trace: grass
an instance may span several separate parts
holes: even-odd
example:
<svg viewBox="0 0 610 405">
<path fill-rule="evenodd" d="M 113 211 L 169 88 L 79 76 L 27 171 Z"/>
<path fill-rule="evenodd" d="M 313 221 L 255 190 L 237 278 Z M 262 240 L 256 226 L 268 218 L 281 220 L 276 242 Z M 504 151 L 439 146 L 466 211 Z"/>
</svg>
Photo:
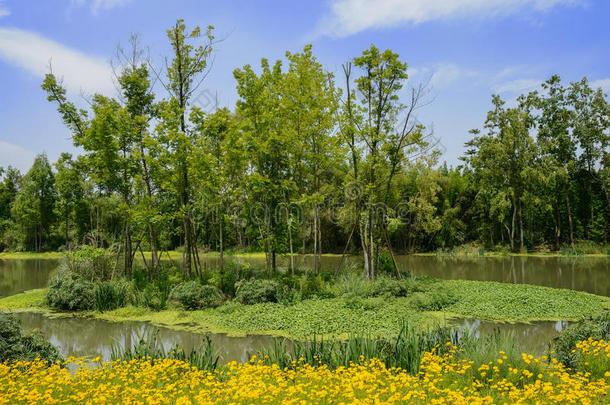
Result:
<svg viewBox="0 0 610 405">
<path fill-rule="evenodd" d="M 0 259 L 43 259 L 61 259 L 66 255 L 62 252 L 0 252 Z"/>
<path fill-rule="evenodd" d="M 424 292 L 415 293 L 406 297 L 392 297 L 352 298 L 346 297 L 297 301 L 291 304 L 267 303 L 244 305 L 234 302 L 229 302 L 217 308 L 194 311 L 186 311 L 176 308 L 159 311 L 131 306 L 101 313 L 93 311 L 62 313 L 54 312 L 44 306 L 45 290 L 36 290 L 0 299 L 0 310 L 35 310 L 58 316 L 88 316 L 115 322 L 128 321 L 147 321 L 153 324 L 176 329 L 207 333 L 227 333 L 231 335 L 261 334 L 302 339 L 313 335 L 343 337 L 353 333 L 388 336 L 397 334 L 403 321 L 426 328 L 444 324 L 448 318 L 476 318 L 502 322 L 525 322 L 543 320 L 576 320 L 586 316 L 598 314 L 610 307 L 610 298 L 569 290 L 527 285 L 516 285 L 493 282 L 427 279 Z M 421 298 L 436 297 L 441 292 L 454 298 L 440 311 L 421 310 Z"/>
</svg>

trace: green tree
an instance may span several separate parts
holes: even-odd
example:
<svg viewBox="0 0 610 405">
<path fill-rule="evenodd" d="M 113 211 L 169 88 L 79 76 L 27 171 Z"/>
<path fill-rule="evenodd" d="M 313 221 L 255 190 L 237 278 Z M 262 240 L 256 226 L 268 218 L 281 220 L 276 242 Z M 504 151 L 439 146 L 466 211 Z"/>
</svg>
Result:
<svg viewBox="0 0 610 405">
<path fill-rule="evenodd" d="M 53 209 L 55 200 L 54 177 L 51 166 L 46 155 L 42 154 L 36 157 L 34 163 L 23 179 L 21 188 L 17 194 L 12 209 L 12 214 L 21 230 L 23 238 L 23 248 L 38 251 L 42 251 L 46 246 L 54 219 Z"/>
<path fill-rule="evenodd" d="M 69 153 L 62 153 L 55 165 L 56 170 L 55 181 L 56 198 L 55 203 L 55 212 L 63 228 L 64 240 L 67 247 L 70 243 L 75 241 L 71 237 L 71 228 L 75 225 L 78 207 L 83 202 L 84 196 L 84 180 L 81 169 L 78 166 Z"/>
</svg>

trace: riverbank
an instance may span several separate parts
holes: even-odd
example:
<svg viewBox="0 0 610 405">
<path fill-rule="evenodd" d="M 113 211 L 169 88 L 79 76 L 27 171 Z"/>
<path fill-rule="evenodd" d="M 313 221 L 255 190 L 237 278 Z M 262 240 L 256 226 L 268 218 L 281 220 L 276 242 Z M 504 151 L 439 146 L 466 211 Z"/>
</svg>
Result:
<svg viewBox="0 0 610 405">
<path fill-rule="evenodd" d="M 301 339 L 314 335 L 341 336 L 356 333 L 387 336 L 397 333 L 402 321 L 408 321 L 426 329 L 442 325 L 453 319 L 472 318 L 497 322 L 529 322 L 538 321 L 577 320 L 585 316 L 596 315 L 610 308 L 610 298 L 569 290 L 526 285 L 518 285 L 493 282 L 432 279 L 425 292 L 418 292 L 406 297 L 387 296 L 368 298 L 353 298 L 345 297 L 304 300 L 289 304 L 273 303 L 264 303 L 245 305 L 230 301 L 219 307 L 212 309 L 188 311 L 173 307 L 160 311 L 154 311 L 146 308 L 130 306 L 107 312 L 86 311 L 80 312 L 56 312 L 45 306 L 46 289 L 34 290 L 0 299 L 0 310 L 21 312 L 26 311 L 40 312 L 50 317 L 90 317 L 114 322 L 141 321 L 173 329 L 202 333 L 224 333 L 234 336 L 253 334 L 280 336 Z"/>
</svg>

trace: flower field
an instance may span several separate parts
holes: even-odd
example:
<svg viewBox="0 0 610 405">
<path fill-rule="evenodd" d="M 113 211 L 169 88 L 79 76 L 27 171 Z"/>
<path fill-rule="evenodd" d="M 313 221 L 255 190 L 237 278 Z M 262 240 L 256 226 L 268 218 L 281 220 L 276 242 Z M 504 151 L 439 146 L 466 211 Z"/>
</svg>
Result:
<svg viewBox="0 0 610 405">
<path fill-rule="evenodd" d="M 7 363 L 0 365 L 0 403 L 131 403 L 159 404 L 164 403 L 188 404 L 195 403 L 283 403 L 290 404 L 313 403 L 410 403 L 433 404 L 544 403 L 562 403 L 595 404 L 608 403 L 610 398 L 610 372 L 607 367 L 610 360 L 610 343 L 603 341 L 588 340 L 579 343 L 576 354 L 582 355 L 582 368 L 577 372 L 571 372 L 553 359 L 539 358 L 523 353 L 518 366 L 512 365 L 504 352 L 499 352 L 496 360 L 479 364 L 473 360 L 461 358 L 459 349 L 448 344 L 441 356 L 440 350 L 425 353 L 419 373 L 413 376 L 399 369 L 389 369 L 376 359 L 332 370 L 323 365 L 316 367 L 296 362 L 290 367 L 283 369 L 255 358 L 249 363 L 230 363 L 224 368 L 212 372 L 199 370 L 182 361 L 165 359 L 151 361 L 146 359 L 105 363 L 95 368 L 79 367 L 73 372 L 59 364 L 48 366 L 41 361 Z M 79 365 L 85 360 L 69 359 L 68 363 Z"/>
</svg>

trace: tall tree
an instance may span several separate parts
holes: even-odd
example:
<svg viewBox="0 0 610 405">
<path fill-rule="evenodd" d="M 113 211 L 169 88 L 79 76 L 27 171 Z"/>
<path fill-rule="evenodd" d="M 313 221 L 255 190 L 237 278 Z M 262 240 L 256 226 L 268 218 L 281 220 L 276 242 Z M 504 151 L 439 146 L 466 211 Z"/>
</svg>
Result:
<svg viewBox="0 0 610 405">
<path fill-rule="evenodd" d="M 42 154 L 37 156 L 31 168 L 26 174 L 23 179 L 22 186 L 15 199 L 12 209 L 17 223 L 22 230 L 22 234 L 25 238 L 23 247 L 27 249 L 33 249 L 38 252 L 42 250 L 47 242 L 54 219 L 53 207 L 55 202 L 54 175 L 46 154 Z"/>
<path fill-rule="evenodd" d="M 186 277 L 190 277 L 192 273 L 192 259 L 196 254 L 196 247 L 193 243 L 193 220 L 192 215 L 193 193 L 193 185 L 191 179 L 193 161 L 191 157 L 197 135 L 191 126 L 188 117 L 189 112 L 195 93 L 201 86 L 211 67 L 210 59 L 215 41 L 212 26 L 208 26 L 204 34 L 198 26 L 188 33 L 183 20 L 178 20 L 174 26 L 166 32 L 173 51 L 171 62 L 167 62 L 166 77 L 165 81 L 157 74 L 171 98 L 162 104 L 161 120 L 163 121 L 158 128 L 161 138 L 161 142 L 166 152 L 164 158 L 171 169 L 167 172 L 171 177 L 173 185 L 165 183 L 175 190 L 178 201 L 179 215 L 183 225 L 184 243 L 184 268 Z"/>
</svg>

